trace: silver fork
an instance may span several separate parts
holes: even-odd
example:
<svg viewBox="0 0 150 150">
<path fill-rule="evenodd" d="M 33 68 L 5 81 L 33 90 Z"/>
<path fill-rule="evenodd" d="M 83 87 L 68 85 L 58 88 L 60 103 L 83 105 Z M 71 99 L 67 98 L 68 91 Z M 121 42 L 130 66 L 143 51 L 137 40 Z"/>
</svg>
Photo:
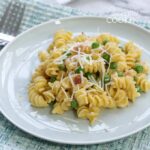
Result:
<svg viewBox="0 0 150 150">
<path fill-rule="evenodd" d="M 0 21 L 0 50 L 9 42 L 13 40 L 16 35 L 18 34 L 20 25 L 24 14 L 25 8 L 25 4 L 20 2 L 16 0 L 12 0 L 8 5 L 6 8 L 6 9 Z"/>
</svg>

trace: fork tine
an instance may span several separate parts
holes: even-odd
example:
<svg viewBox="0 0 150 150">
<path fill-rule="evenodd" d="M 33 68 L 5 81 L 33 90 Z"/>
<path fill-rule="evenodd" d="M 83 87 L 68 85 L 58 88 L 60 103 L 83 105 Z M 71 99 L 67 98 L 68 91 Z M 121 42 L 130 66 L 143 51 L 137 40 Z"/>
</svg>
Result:
<svg viewBox="0 0 150 150">
<path fill-rule="evenodd" d="M 8 15 L 10 7 L 11 7 L 12 3 L 12 0 L 8 5 L 5 11 L 3 16 L 2 17 L 0 21 L 0 31 L 4 28 L 5 20 Z"/>
<path fill-rule="evenodd" d="M 15 35 L 14 36 L 18 33 L 19 27 L 21 23 L 24 13 L 25 9 L 25 4 L 15 0 L 14 0 L 10 2 L 6 9 L 2 18 L 0 22 L 0 28 L 1 32 L 6 33 L 11 35 Z"/>
</svg>

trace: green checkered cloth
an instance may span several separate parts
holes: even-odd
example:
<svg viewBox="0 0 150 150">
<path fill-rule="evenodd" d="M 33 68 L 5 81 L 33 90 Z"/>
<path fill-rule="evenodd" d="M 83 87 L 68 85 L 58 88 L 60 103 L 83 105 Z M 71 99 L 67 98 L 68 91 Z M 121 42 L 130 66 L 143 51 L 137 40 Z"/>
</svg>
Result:
<svg viewBox="0 0 150 150">
<path fill-rule="evenodd" d="M 123 139 L 108 143 L 102 144 L 93 145 L 85 146 L 67 145 L 63 145 L 51 142 L 45 141 L 41 139 L 35 137 L 22 131 L 16 127 L 11 123 L 0 113 L 0 150 L 150 150 L 150 127 L 138 133 Z M 35 25 L 52 19 L 56 19 L 58 18 L 82 15 L 91 15 L 108 16 L 109 14 L 110 13 L 104 14 L 99 14 L 83 13 L 82 11 L 71 8 L 65 7 L 63 6 L 49 5 L 39 2 L 37 2 L 33 0 L 22 0 L 26 5 L 26 9 L 24 15 L 19 31 L 22 32 L 30 28 Z M 5 9 L 10 1 L 11 0 L 0 0 L 1 3 L 0 8 L 0 18 L 3 14 Z M 150 29 L 150 24 L 147 23 L 142 21 L 135 21 L 135 23 L 147 29 Z"/>
</svg>

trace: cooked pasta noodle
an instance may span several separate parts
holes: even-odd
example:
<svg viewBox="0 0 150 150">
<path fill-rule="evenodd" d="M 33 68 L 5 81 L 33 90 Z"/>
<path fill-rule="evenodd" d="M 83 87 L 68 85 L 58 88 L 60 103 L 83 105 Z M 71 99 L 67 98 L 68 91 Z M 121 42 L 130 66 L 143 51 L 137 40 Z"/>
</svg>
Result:
<svg viewBox="0 0 150 150">
<path fill-rule="evenodd" d="M 52 113 L 61 115 L 72 108 L 77 114 L 78 118 L 89 120 L 91 124 L 95 122 L 101 110 L 107 108 L 111 109 L 117 107 L 122 108 L 126 107 L 144 92 L 147 92 L 150 88 L 150 83 L 147 77 L 149 73 L 149 66 L 141 60 L 141 49 L 131 41 L 124 44 L 116 37 L 108 33 L 101 34 L 97 36 L 88 36 L 83 33 L 73 36 L 71 32 L 60 30 L 54 36 L 54 38 L 47 51 L 43 51 L 39 53 L 39 58 L 41 62 L 33 74 L 28 90 L 29 99 L 32 106 L 37 107 L 48 107 L 50 103 L 52 107 Z"/>
</svg>

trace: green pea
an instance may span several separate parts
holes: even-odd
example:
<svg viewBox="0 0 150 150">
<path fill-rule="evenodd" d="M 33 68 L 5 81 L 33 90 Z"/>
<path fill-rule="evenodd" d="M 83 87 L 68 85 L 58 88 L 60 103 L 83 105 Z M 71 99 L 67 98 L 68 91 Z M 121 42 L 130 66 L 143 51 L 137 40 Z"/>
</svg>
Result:
<svg viewBox="0 0 150 150">
<path fill-rule="evenodd" d="M 88 56 L 85 58 L 88 60 L 90 60 L 90 57 Z"/>
<path fill-rule="evenodd" d="M 71 53 L 67 53 L 67 55 L 68 57 L 72 55 Z"/>
<path fill-rule="evenodd" d="M 101 45 L 97 42 L 93 42 L 91 46 L 93 50 L 94 49 L 95 49 L 99 47 Z"/>
<path fill-rule="evenodd" d="M 137 64 L 134 69 L 137 73 L 142 73 L 144 69 L 142 65 L 138 64 Z"/>
<path fill-rule="evenodd" d="M 117 69 L 117 63 L 115 62 L 111 62 L 110 67 L 110 69 Z"/>
<path fill-rule="evenodd" d="M 110 41 L 106 39 L 101 43 L 104 45 L 105 45 Z"/>
<path fill-rule="evenodd" d="M 50 82 L 53 83 L 56 81 L 56 76 L 51 76 L 50 78 Z"/>
<path fill-rule="evenodd" d="M 73 109 L 77 109 L 78 108 L 78 104 L 76 100 L 75 99 L 71 101 L 71 106 Z"/>
<path fill-rule="evenodd" d="M 140 86 L 138 85 L 136 86 L 137 92 L 142 93 L 143 92 Z"/>
<path fill-rule="evenodd" d="M 61 65 L 58 65 L 59 70 L 64 71 L 66 71 L 66 68 L 64 64 L 59 64 Z"/>
<path fill-rule="evenodd" d="M 118 76 L 121 77 L 125 76 L 124 75 L 124 73 L 122 72 L 118 72 Z"/>
<path fill-rule="evenodd" d="M 83 75 L 89 79 L 90 77 L 90 76 L 94 75 L 92 73 L 88 72 L 87 72 Z"/>
<path fill-rule="evenodd" d="M 110 55 L 106 53 L 103 53 L 102 57 L 108 62 L 110 61 Z"/>
<path fill-rule="evenodd" d="M 104 82 L 105 84 L 110 82 L 110 78 L 111 79 L 109 75 L 107 73 L 104 77 Z"/>
<path fill-rule="evenodd" d="M 76 73 L 84 72 L 84 69 L 80 67 L 79 67 L 75 70 L 75 74 Z"/>
</svg>

